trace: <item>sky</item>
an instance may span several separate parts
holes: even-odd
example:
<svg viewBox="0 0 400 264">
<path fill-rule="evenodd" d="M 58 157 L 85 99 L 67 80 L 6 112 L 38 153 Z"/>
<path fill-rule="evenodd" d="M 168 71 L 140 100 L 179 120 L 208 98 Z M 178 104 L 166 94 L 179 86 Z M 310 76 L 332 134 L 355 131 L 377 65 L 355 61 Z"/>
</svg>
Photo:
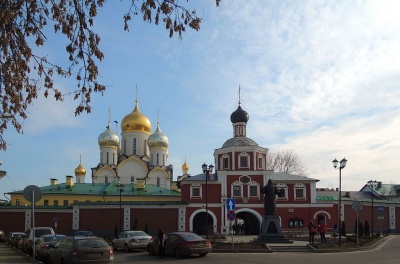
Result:
<svg viewBox="0 0 400 264">
<path fill-rule="evenodd" d="M 159 120 L 162 132 L 169 138 L 168 161 L 174 168 L 174 180 L 182 174 L 181 165 L 186 161 L 190 167 L 189 173 L 195 175 L 202 172 L 200 165 L 213 163 L 213 152 L 234 134 L 229 116 L 237 109 L 239 85 L 241 89 L 241 106 L 250 116 L 247 126 L 247 136 L 270 151 L 293 150 L 308 169 L 308 177 L 318 179 L 317 188 L 339 188 L 339 170 L 332 167 L 332 160 L 346 158 L 347 165 L 341 172 L 341 189 L 348 191 L 359 191 L 370 179 L 392 184 L 399 183 L 400 117 L 400 2 L 395 0 L 325 1 L 290 0 L 286 1 L 247 0 L 223 1 L 217 8 L 214 0 L 188 2 L 203 19 L 199 32 L 187 28 L 182 40 L 176 37 L 170 39 L 163 25 L 156 26 L 142 21 L 140 17 L 133 17 L 129 32 L 123 31 L 123 15 L 127 10 L 127 3 L 108 1 L 95 20 L 95 30 L 101 37 L 100 47 L 106 57 L 99 65 L 100 81 L 108 86 L 104 94 L 93 94 L 92 99 L 92 113 L 75 117 L 74 112 L 78 103 L 67 95 L 62 103 L 40 96 L 28 110 L 28 118 L 23 123 L 24 134 L 19 134 L 10 128 L 3 136 L 8 144 L 7 152 L 0 151 L 1 169 L 8 172 L 0 181 L 0 199 L 6 199 L 4 193 L 23 189 L 29 185 L 45 186 L 50 184 L 50 177 L 65 183 L 65 175 L 72 175 L 82 156 L 82 164 L 87 171 L 85 182 L 91 182 L 91 169 L 99 163 L 100 153 L 97 138 L 107 128 L 109 107 L 111 110 L 111 128 L 119 134 L 121 120 L 134 109 L 137 95 L 140 111 L 151 120 L 153 133 Z M 37 51 L 60 63 L 65 62 L 65 38 L 49 33 L 46 48 Z M 65 92 L 75 88 L 76 84 L 73 80 L 58 78 L 54 84 Z"/>
</svg>

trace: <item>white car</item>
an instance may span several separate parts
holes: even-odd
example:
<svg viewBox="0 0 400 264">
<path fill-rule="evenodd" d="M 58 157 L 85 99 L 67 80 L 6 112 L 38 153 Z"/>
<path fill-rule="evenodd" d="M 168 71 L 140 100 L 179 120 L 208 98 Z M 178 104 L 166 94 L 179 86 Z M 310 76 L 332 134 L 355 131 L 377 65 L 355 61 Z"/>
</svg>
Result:
<svg viewBox="0 0 400 264">
<path fill-rule="evenodd" d="M 124 231 L 119 234 L 118 238 L 114 239 L 112 243 L 113 250 L 116 251 L 119 249 L 124 249 L 125 253 L 133 249 L 146 249 L 148 243 L 152 241 L 153 240 L 152 236 L 149 235 L 143 231 Z"/>
</svg>

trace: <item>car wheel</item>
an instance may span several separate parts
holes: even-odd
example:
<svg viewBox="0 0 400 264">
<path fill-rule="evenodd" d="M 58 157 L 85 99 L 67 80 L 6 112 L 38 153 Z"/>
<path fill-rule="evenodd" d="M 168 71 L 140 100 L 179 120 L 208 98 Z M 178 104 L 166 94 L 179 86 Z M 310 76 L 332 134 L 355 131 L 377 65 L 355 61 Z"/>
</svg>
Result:
<svg viewBox="0 0 400 264">
<path fill-rule="evenodd" d="M 125 252 L 129 252 L 129 248 L 127 244 L 124 245 L 124 250 Z"/>
<path fill-rule="evenodd" d="M 113 251 L 117 251 L 117 248 L 113 242 L 112 245 Z"/>
<path fill-rule="evenodd" d="M 201 257 L 203 257 L 207 255 L 209 253 L 203 253 L 199 254 Z"/>
<path fill-rule="evenodd" d="M 155 255 L 155 251 L 153 247 L 154 246 L 149 246 L 147 250 L 148 251 L 150 255 Z"/>
<path fill-rule="evenodd" d="M 175 248 L 174 252 L 174 256 L 177 258 L 181 258 L 182 256 L 181 250 L 179 248 Z"/>
</svg>

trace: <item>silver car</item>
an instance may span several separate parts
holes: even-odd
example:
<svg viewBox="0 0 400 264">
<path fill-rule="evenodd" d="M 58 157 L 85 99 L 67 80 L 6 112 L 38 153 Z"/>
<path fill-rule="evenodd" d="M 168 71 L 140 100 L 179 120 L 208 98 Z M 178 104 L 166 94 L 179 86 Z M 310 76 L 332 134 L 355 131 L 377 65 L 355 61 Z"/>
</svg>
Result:
<svg viewBox="0 0 400 264">
<path fill-rule="evenodd" d="M 104 239 L 99 237 L 73 236 L 75 237 L 66 237 L 58 241 L 54 245 L 50 245 L 50 249 L 48 251 L 48 263 L 58 264 L 61 263 L 65 264 L 80 263 L 112 264 L 114 259 L 114 254 L 112 249 Z"/>
<path fill-rule="evenodd" d="M 65 237 L 65 235 L 57 234 L 55 235 L 43 235 L 39 237 L 35 244 L 35 258 L 40 259 L 46 260 L 47 258 L 49 247 L 50 247 L 56 243 L 56 241 L 60 240 Z"/>
<path fill-rule="evenodd" d="M 112 243 L 113 250 L 116 251 L 119 249 L 124 249 L 126 253 L 127 252 L 133 249 L 146 249 L 148 243 L 152 241 L 153 240 L 152 236 L 149 235 L 143 231 L 124 231 L 119 234 L 118 238 L 114 239 Z"/>
</svg>

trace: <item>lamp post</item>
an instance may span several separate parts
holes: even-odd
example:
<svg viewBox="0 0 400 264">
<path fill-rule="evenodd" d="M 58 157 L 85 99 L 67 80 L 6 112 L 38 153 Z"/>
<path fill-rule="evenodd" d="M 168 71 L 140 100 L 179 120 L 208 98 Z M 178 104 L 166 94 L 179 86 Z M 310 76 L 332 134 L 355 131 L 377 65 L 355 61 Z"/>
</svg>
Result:
<svg viewBox="0 0 400 264">
<path fill-rule="evenodd" d="M 208 179 L 210 175 L 210 174 L 213 170 L 214 166 L 211 164 L 208 166 L 204 163 L 202 166 L 203 173 L 205 173 L 206 179 L 206 188 L 205 192 L 206 202 L 206 239 L 208 239 L 208 228 L 209 223 L 208 218 L 209 220 L 208 209 Z"/>
<path fill-rule="evenodd" d="M 116 186 L 117 186 L 117 190 L 119 193 L 119 199 L 120 197 L 119 202 L 120 207 L 119 214 L 119 227 L 121 233 L 122 231 L 122 226 L 121 222 L 122 218 L 122 204 L 121 195 L 124 190 L 124 188 L 125 186 L 119 182 L 118 182 Z"/>
<path fill-rule="evenodd" d="M 374 234 L 373 228 L 374 228 L 373 222 L 374 208 L 374 197 L 373 192 L 375 187 L 376 187 L 378 183 L 375 179 L 374 181 L 371 180 L 367 182 L 367 183 L 371 190 L 371 221 L 371 236 L 375 235 Z"/>
<path fill-rule="evenodd" d="M 339 172 L 339 203 L 338 208 L 339 206 L 338 213 L 338 218 L 339 222 L 338 226 L 339 230 L 339 247 L 341 247 L 341 170 L 346 166 L 347 162 L 348 161 L 344 158 L 340 161 Z M 335 157 L 335 159 L 332 162 L 335 169 L 337 168 L 338 162 Z"/>
</svg>

